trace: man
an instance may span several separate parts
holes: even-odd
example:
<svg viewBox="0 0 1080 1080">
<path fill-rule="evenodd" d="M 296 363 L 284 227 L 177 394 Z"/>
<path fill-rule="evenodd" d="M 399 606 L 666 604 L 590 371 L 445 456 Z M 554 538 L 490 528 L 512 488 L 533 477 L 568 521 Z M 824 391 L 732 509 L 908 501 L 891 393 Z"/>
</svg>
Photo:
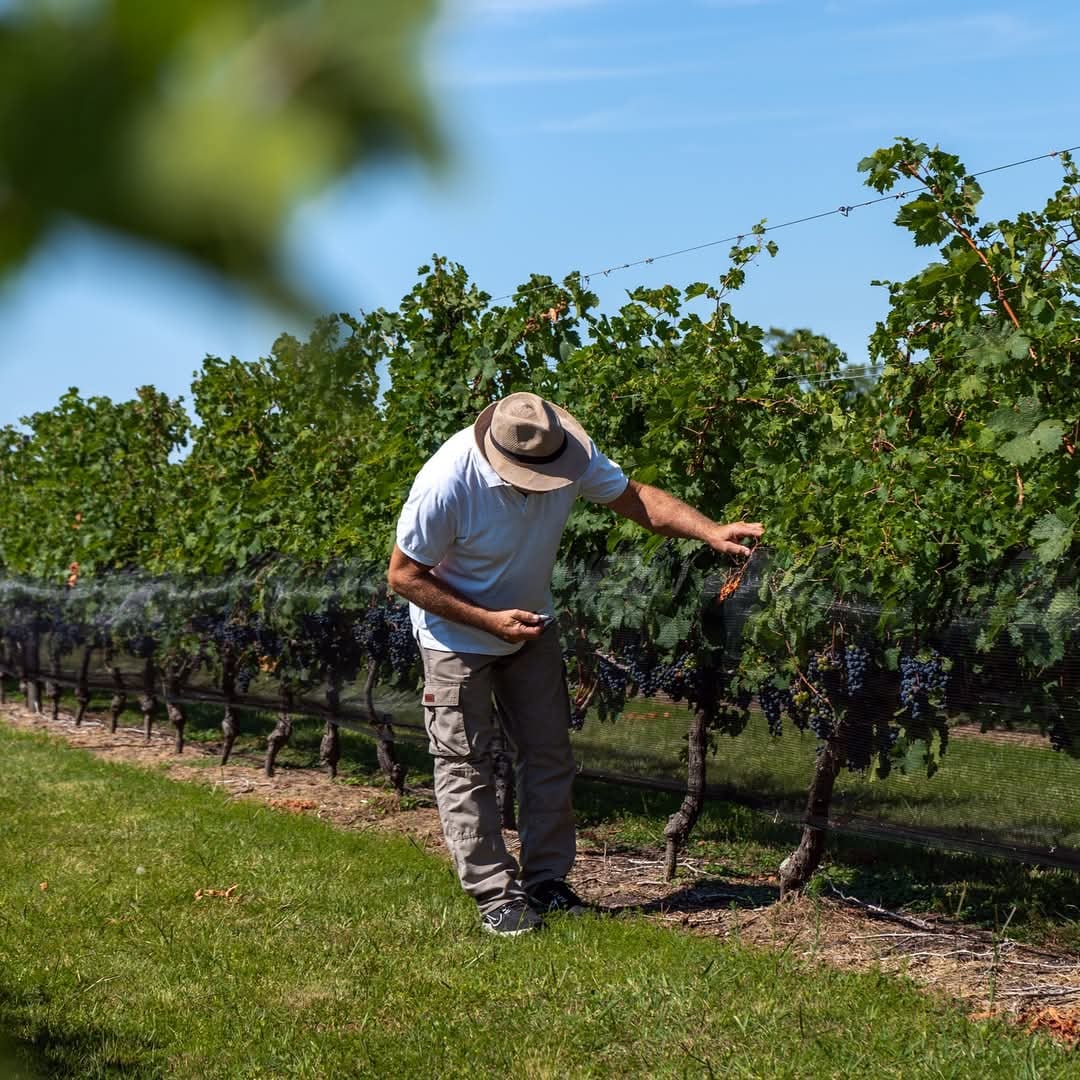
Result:
<svg viewBox="0 0 1080 1080">
<path fill-rule="evenodd" d="M 388 574 L 390 587 L 407 600 L 423 659 L 425 721 L 435 765 L 435 793 L 445 837 L 462 885 L 478 904 L 483 930 L 508 937 L 536 929 L 544 912 L 582 910 L 583 904 L 564 880 L 574 861 L 576 841 L 571 796 L 575 768 L 569 738 L 569 704 L 558 634 L 544 631 L 553 614 L 550 580 L 564 526 L 577 496 L 599 503 L 661 535 L 700 539 L 722 553 L 749 555 L 736 538 L 761 536 L 761 523 L 717 524 L 680 500 L 654 487 L 633 482 L 595 447 L 570 413 L 532 393 L 514 393 L 484 410 L 473 425 L 451 437 L 420 469 L 401 514 Z M 502 838 L 493 777 L 494 695 L 515 760 L 519 818 L 520 866 L 507 851 Z"/>
</svg>

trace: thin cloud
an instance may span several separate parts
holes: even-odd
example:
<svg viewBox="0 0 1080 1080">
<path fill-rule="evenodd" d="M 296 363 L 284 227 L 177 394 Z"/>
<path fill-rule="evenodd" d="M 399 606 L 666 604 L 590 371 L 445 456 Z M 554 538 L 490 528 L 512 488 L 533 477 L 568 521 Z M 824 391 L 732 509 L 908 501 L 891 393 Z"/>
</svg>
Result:
<svg viewBox="0 0 1080 1080">
<path fill-rule="evenodd" d="M 635 99 L 609 109 L 601 109 L 544 121 L 528 129 L 527 134 L 566 135 L 582 134 L 662 132 L 681 130 L 701 131 L 769 122 L 803 120 L 811 114 L 801 109 L 773 109 L 763 108 L 733 109 L 711 112 L 673 115 L 665 110 L 650 109 L 647 103 Z"/>
<path fill-rule="evenodd" d="M 890 23 L 852 30 L 849 36 L 856 39 L 873 39 L 894 41 L 909 40 L 915 41 L 928 48 L 936 43 L 956 51 L 960 60 L 973 49 L 1011 51 L 1045 40 L 1049 31 L 1014 15 L 1001 11 L 965 16 L 946 16 Z"/>
</svg>

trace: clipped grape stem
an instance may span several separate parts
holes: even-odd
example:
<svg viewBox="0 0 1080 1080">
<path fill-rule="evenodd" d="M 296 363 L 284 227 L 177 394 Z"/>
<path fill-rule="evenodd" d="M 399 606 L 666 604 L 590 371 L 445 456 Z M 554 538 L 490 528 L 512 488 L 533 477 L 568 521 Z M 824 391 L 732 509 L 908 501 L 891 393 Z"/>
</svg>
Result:
<svg viewBox="0 0 1080 1080">
<path fill-rule="evenodd" d="M 492 744 L 496 799 L 499 811 L 501 826 L 504 830 L 517 831 L 515 799 L 515 778 L 512 758 L 507 745 L 504 713 L 500 705 L 496 701 L 493 706 L 495 714 L 495 734 Z"/>
<path fill-rule="evenodd" d="M 375 731 L 377 760 L 383 773 L 389 780 L 394 790 L 399 796 L 404 794 L 406 771 L 405 766 L 397 761 L 390 715 L 377 712 L 374 706 L 373 694 L 380 666 L 373 658 L 369 664 L 364 690 L 364 696 L 370 722 Z"/>
<path fill-rule="evenodd" d="M 807 799 L 804 827 L 799 847 L 784 860 L 779 869 L 781 900 L 800 893 L 820 864 L 826 846 L 826 832 L 823 826 L 828 819 L 835 782 L 840 770 L 840 756 L 833 740 L 828 740 L 822 746 L 817 756 L 814 773 Z"/>
<path fill-rule="evenodd" d="M 698 819 L 702 808 L 706 775 L 707 727 L 706 711 L 699 707 L 693 715 L 688 736 L 688 777 L 686 794 L 678 810 L 669 818 L 664 831 L 666 843 L 664 876 L 666 881 L 674 880 L 679 852 L 684 848 L 688 837 Z"/>
</svg>

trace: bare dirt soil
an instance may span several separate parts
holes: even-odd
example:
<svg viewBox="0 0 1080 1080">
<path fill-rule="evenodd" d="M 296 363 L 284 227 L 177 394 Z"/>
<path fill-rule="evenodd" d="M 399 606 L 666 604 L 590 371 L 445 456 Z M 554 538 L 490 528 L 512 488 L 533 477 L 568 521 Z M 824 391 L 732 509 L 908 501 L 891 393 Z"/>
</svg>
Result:
<svg viewBox="0 0 1080 1080">
<path fill-rule="evenodd" d="M 736 939 L 755 946 L 780 949 L 812 961 L 852 970 L 881 970 L 908 977 L 928 991 L 959 999 L 976 1019 L 1001 1014 L 1032 1031 L 1041 1030 L 1070 1045 L 1080 1045 L 1080 956 L 1036 948 L 940 916 L 915 917 L 874 907 L 840 893 L 779 903 L 776 877 L 730 882 L 712 876 L 691 858 L 682 860 L 679 880 L 664 883 L 662 851 L 613 849 L 583 829 L 571 883 L 589 902 L 615 913 L 629 911 L 692 933 Z M 72 716 L 62 710 L 57 722 L 10 702 L 0 706 L 0 720 L 13 727 L 47 733 L 104 758 L 158 769 L 172 779 L 199 783 L 225 791 L 230 798 L 259 800 L 282 811 L 312 814 L 342 828 L 406 834 L 427 850 L 445 854 L 437 813 L 422 791 L 406 801 L 407 809 L 390 790 L 334 780 L 316 769 L 279 768 L 271 779 L 263 775 L 261 755 L 237 753 L 224 768 L 218 764 L 219 747 L 190 743 L 181 756 L 174 752 L 172 732 L 156 731 L 147 743 L 141 728 L 121 727 L 113 734 L 96 714 L 76 727 Z M 506 835 L 512 851 L 518 845 L 515 834 Z"/>
</svg>

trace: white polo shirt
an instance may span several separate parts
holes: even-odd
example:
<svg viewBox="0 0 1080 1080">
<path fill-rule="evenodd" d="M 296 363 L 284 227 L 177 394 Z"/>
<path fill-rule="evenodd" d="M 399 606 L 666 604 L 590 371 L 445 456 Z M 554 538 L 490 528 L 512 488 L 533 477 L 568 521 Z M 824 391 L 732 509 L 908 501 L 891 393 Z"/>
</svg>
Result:
<svg viewBox="0 0 1080 1080">
<path fill-rule="evenodd" d="M 562 534 L 573 504 L 579 495 L 595 503 L 608 504 L 624 492 L 629 480 L 620 468 L 592 446 L 592 456 L 583 476 L 576 482 L 550 492 L 521 494 L 497 474 L 477 447 L 472 427 L 457 432 L 425 463 L 415 479 L 397 525 L 396 542 L 403 554 L 433 569 L 432 573 L 471 601 L 490 610 L 518 609 L 553 614 L 550 581 Z M 411 621 L 423 647 L 436 650 L 504 655 L 521 648 L 478 629 L 432 614 L 410 603 Z"/>
</svg>

